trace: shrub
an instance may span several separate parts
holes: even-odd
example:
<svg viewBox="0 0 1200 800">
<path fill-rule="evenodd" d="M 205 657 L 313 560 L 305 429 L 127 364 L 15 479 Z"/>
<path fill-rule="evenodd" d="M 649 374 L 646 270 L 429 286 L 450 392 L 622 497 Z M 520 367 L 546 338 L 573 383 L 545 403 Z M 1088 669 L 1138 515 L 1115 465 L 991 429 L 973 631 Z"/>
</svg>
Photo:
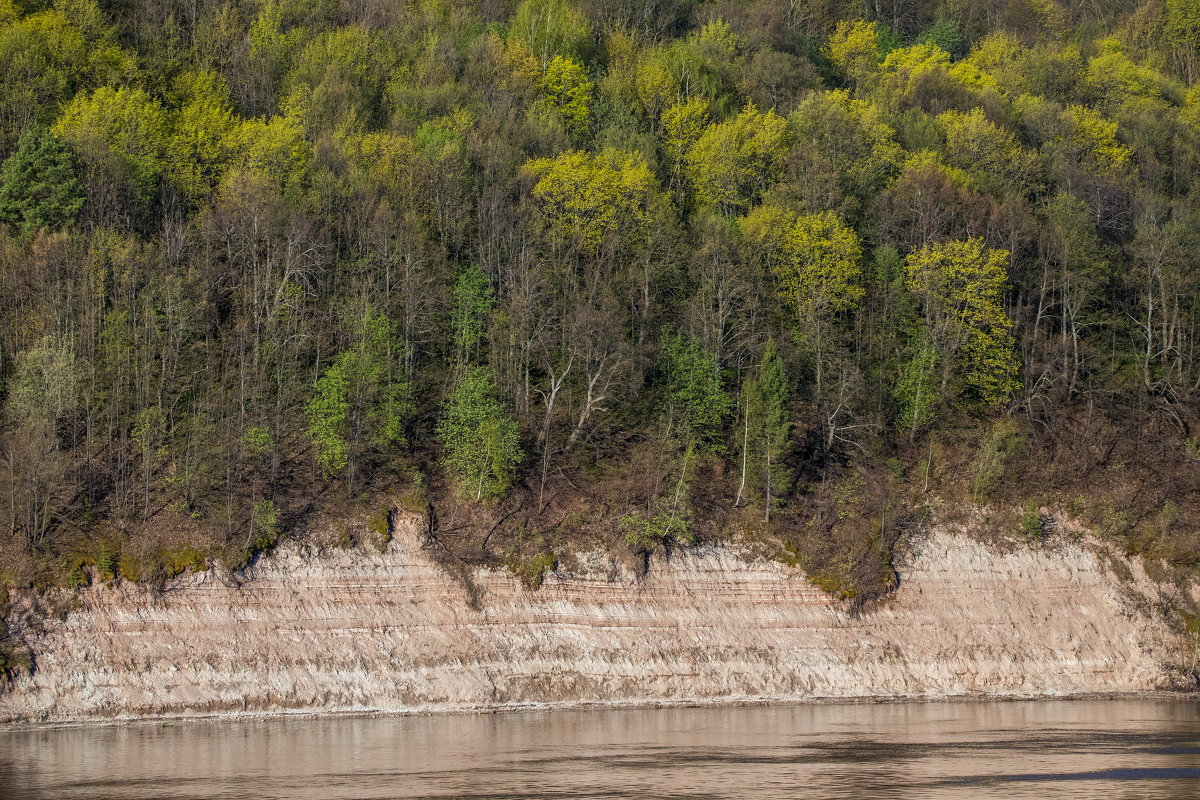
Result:
<svg viewBox="0 0 1200 800">
<path fill-rule="evenodd" d="M 668 512 L 655 515 L 637 514 L 621 519 L 619 524 L 625 535 L 625 541 L 636 554 L 649 554 L 655 552 L 659 546 L 668 546 L 672 544 L 687 546 L 695 545 L 696 538 L 688 520 L 672 512 Z"/>
<path fill-rule="evenodd" d="M 207 570 L 209 565 L 206 556 L 195 548 L 189 545 L 177 550 L 161 550 L 156 553 L 156 560 L 165 578 L 173 578 L 189 570 L 193 572 L 202 572 Z"/>
<path fill-rule="evenodd" d="M 529 590 L 536 590 L 540 588 L 544 581 L 546 573 L 554 571 L 558 566 L 558 558 L 551 552 L 541 552 L 529 558 L 510 560 L 507 566 L 510 572 Z"/>
<path fill-rule="evenodd" d="M 392 538 L 392 526 L 391 522 L 392 508 L 385 507 L 380 509 L 368 519 L 367 528 L 371 536 L 372 543 L 381 553 L 385 552 Z"/>
<path fill-rule="evenodd" d="M 1037 504 L 1031 501 L 1025 508 L 1020 520 L 1020 529 L 1026 540 L 1032 543 L 1039 543 L 1044 538 L 1045 530 L 1044 519 Z"/>
</svg>

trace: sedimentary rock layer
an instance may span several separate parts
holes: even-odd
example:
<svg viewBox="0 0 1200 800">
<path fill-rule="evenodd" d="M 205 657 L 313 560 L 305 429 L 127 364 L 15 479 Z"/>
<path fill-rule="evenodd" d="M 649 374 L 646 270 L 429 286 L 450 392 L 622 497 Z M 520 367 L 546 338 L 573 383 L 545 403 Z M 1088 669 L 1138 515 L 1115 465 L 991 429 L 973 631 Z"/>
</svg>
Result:
<svg viewBox="0 0 1200 800">
<path fill-rule="evenodd" d="M 1148 609 L 1157 589 L 1136 566 L 1122 579 L 1090 548 L 1078 544 L 1002 553 L 950 532 L 935 533 L 914 549 L 895 595 L 862 614 L 853 614 L 810 584 L 799 570 L 745 554 L 734 547 L 704 548 L 654 559 L 646 576 L 631 574 L 603 556 L 590 554 L 572 574 L 549 575 L 539 591 L 528 590 L 505 571 L 477 571 L 472 592 L 435 564 L 419 546 L 416 525 L 401 525 L 387 551 L 306 549 L 292 544 L 257 562 L 236 585 L 212 571 L 179 578 L 162 591 L 125 583 L 82 590 L 67 616 L 24 631 L 38 668 L 0 693 L 0 719 L 56 721 L 225 713 L 413 711 L 551 704 L 750 701 L 881 696 L 1027 695 L 1149 691 L 1167 686 L 1178 641 Z"/>
</svg>

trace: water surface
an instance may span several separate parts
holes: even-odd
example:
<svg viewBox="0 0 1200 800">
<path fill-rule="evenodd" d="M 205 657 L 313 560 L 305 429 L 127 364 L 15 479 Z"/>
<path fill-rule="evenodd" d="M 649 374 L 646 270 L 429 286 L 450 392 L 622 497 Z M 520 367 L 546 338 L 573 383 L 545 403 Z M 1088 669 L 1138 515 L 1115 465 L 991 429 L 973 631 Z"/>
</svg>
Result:
<svg viewBox="0 0 1200 800">
<path fill-rule="evenodd" d="M 0 732 L 0 799 L 283 798 L 305 800 L 384 798 L 874 798 L 1013 797 L 1200 798 L 1200 702 L 1160 700 L 820 705 L 773 707 L 587 711 L 387 718 L 300 719 Z"/>
</svg>

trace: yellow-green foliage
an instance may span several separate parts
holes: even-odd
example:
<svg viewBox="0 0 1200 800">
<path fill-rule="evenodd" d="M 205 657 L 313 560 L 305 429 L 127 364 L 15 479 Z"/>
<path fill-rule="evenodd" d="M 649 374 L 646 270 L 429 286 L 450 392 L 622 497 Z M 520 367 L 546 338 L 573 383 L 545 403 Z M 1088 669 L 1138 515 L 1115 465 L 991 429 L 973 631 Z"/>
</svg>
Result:
<svg viewBox="0 0 1200 800">
<path fill-rule="evenodd" d="M 866 196 L 882 188 L 904 160 L 904 151 L 896 141 L 894 131 L 884 122 L 878 107 L 866 101 L 853 98 L 845 89 L 813 93 L 803 100 L 789 118 L 789 124 L 797 147 L 806 148 L 828 162 L 837 173 L 845 189 L 851 193 Z"/>
<path fill-rule="evenodd" d="M 694 97 L 672 105 L 662 112 L 663 140 L 666 151 L 675 162 L 681 163 L 685 156 L 700 138 L 708 124 L 710 107 L 708 101 L 698 97 Z"/>
<path fill-rule="evenodd" d="M 202 572 L 208 569 L 208 560 L 204 553 L 189 545 L 177 550 L 160 550 L 155 555 L 156 562 L 163 575 L 167 578 L 173 578 L 189 570 L 193 572 Z"/>
<path fill-rule="evenodd" d="M 784 244 L 788 259 L 776 273 L 786 295 L 790 297 L 796 307 L 814 315 L 843 312 L 854 308 L 863 295 L 861 262 L 862 248 L 857 234 L 830 210 L 819 214 L 799 216 L 787 232 Z"/>
<path fill-rule="evenodd" d="M 74 145 L 85 159 L 99 166 L 112 168 L 131 181 L 141 199 L 149 199 L 163 173 L 170 144 L 170 122 L 166 109 L 140 89 L 102 87 L 87 95 L 80 94 L 68 105 L 54 127 L 55 134 Z"/>
<path fill-rule="evenodd" d="M 656 514 L 636 513 L 621 519 L 618 526 L 624 533 L 625 542 L 636 554 L 651 554 L 661 547 L 674 544 L 686 546 L 695 545 L 697 539 L 688 519 L 673 511 L 665 511 Z"/>
<path fill-rule="evenodd" d="M 384 507 L 372 514 L 367 521 L 367 528 L 371 535 L 374 546 L 381 552 L 385 552 L 392 538 L 391 516 L 392 508 Z"/>
<path fill-rule="evenodd" d="M 174 131 L 167 148 L 168 161 L 175 181 L 193 201 L 199 201 L 217 187 L 239 147 L 238 126 L 230 103 L 228 88 L 220 77 L 209 71 L 187 76 L 186 99 L 177 115 Z"/>
<path fill-rule="evenodd" d="M 292 186 L 302 179 L 305 170 L 312 156 L 310 147 L 306 141 L 304 127 L 296 117 L 276 116 L 268 119 L 256 118 L 243 121 L 232 135 L 236 144 L 236 150 L 231 165 L 231 173 L 226 183 L 230 185 L 240 185 L 249 176 L 262 176 L 283 189 Z"/>
<path fill-rule="evenodd" d="M 1110 170 L 1122 167 L 1133 158 L 1128 148 L 1120 144 L 1117 138 L 1118 124 L 1105 118 L 1096 110 L 1077 104 L 1069 105 L 1063 115 L 1063 130 L 1058 143 L 1069 157 L 1081 163 L 1090 163 L 1101 169 Z"/>
<path fill-rule="evenodd" d="M 1159 72 L 1136 63 L 1127 55 L 1118 39 L 1108 38 L 1098 43 L 1100 52 L 1089 61 L 1084 76 L 1084 84 L 1097 101 L 1105 107 L 1114 107 L 1135 98 L 1176 99 L 1182 97 L 1182 91 L 1178 86 L 1174 86 Z"/>
<path fill-rule="evenodd" d="M 145 571 L 145 567 L 139 559 L 129 554 L 122 554 L 117 564 L 117 573 L 124 579 L 131 582 L 139 582 L 144 577 Z"/>
<path fill-rule="evenodd" d="M 556 56 L 546 68 L 544 79 L 544 89 L 547 97 L 566 122 L 568 130 L 574 135 L 582 137 L 587 134 L 591 121 L 591 107 L 594 84 L 588 78 L 582 64 L 568 57 Z"/>
<path fill-rule="evenodd" d="M 1036 168 L 1033 155 L 1022 148 L 1013 133 L 991 122 L 980 108 L 976 108 L 967 113 L 948 111 L 937 118 L 946 132 L 945 158 L 948 164 L 971 174 L 974 178 L 974 182 L 998 193 L 1008 190 L 1024 191 L 1028 188 Z"/>
<path fill-rule="evenodd" d="M 516 8 L 509 26 L 509 36 L 520 41 L 546 66 L 557 55 L 578 56 L 586 48 L 591 36 L 591 27 L 586 16 L 566 0 L 523 0 Z"/>
<path fill-rule="evenodd" d="M 979 503 L 986 503 L 990 498 L 991 492 L 1003 479 L 1010 468 L 1013 460 L 1025 454 L 1028 448 L 1027 440 L 1022 433 L 1010 419 L 999 419 L 990 427 L 982 438 L 976 452 L 972 466 L 970 491 L 972 499 Z"/>
<path fill-rule="evenodd" d="M 1044 523 L 1042 515 L 1037 503 L 1031 502 L 1026 505 L 1020 519 L 1020 530 L 1025 539 L 1032 543 L 1038 542 L 1044 537 Z"/>
<path fill-rule="evenodd" d="M 525 172 L 536 179 L 531 193 L 539 201 L 553 228 L 559 235 L 575 240 L 586 252 L 596 252 L 607 238 L 619 234 L 636 237 L 648 222 L 650 204 L 657 187 L 654 177 L 645 161 L 639 154 L 606 148 L 597 155 L 574 150 L 552 158 L 536 159 L 525 164 Z"/>
<path fill-rule="evenodd" d="M 699 137 L 685 155 L 686 171 L 700 203 L 717 206 L 727 211 L 742 209 L 751 204 L 757 195 L 779 175 L 788 142 L 787 122 L 772 110 L 761 112 L 751 103 L 733 119 L 709 126 Z"/>
<path fill-rule="evenodd" d="M 1018 362 L 1011 333 L 1012 321 L 1004 312 L 1003 295 L 1007 282 L 1006 267 L 1009 255 L 1006 251 L 986 249 L 979 239 L 929 245 L 910 255 L 907 260 L 908 286 L 920 300 L 929 326 L 931 342 L 948 368 L 952 368 L 970 398 L 985 406 L 1003 404 L 1018 388 Z"/>
<path fill-rule="evenodd" d="M 769 262 L 779 284 L 779 291 L 802 321 L 810 323 L 854 308 L 863 295 L 861 260 L 862 250 L 859 238 L 834 212 L 826 211 L 819 214 L 799 215 L 769 206 L 762 206 L 741 221 L 742 232 L 767 249 Z"/>
<path fill-rule="evenodd" d="M 881 46 L 881 33 L 877 22 L 843 21 L 838 23 L 826 46 L 825 52 L 832 63 L 849 79 L 857 84 L 865 84 L 878 70 L 882 59 Z"/>
</svg>

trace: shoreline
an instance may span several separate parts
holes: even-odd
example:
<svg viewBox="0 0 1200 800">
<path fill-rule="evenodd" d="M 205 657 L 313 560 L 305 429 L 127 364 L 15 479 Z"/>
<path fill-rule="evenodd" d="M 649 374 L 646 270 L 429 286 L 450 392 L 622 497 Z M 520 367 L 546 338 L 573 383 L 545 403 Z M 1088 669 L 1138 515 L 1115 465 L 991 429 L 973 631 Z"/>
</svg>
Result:
<svg viewBox="0 0 1200 800">
<path fill-rule="evenodd" d="M 639 711 L 684 709 L 688 708 L 725 709 L 846 705 L 889 705 L 949 703 L 960 704 L 1036 702 L 1113 702 L 1129 700 L 1144 700 L 1200 703 L 1200 689 L 1120 692 L 1096 692 L 1053 694 L 876 695 L 853 697 L 817 697 L 798 699 L 756 698 L 734 699 L 679 699 L 577 702 L 511 703 L 491 705 L 454 705 L 419 707 L 410 709 L 278 710 L 255 712 L 217 712 L 209 714 L 175 714 L 104 719 L 98 718 L 74 720 L 0 722 L 0 734 L 42 731 L 151 727 L 172 727 L 176 725 L 217 724 L 238 722 L 311 721 L 420 717 L 469 716 L 533 713 L 571 713 L 591 711 Z"/>
<path fill-rule="evenodd" d="M 1123 561 L 1124 577 L 1093 551 L 1076 543 L 1055 551 L 1000 552 L 949 529 L 934 532 L 905 571 L 903 586 L 869 614 L 851 615 L 792 568 L 727 547 L 678 553 L 641 577 L 623 574 L 598 555 L 577 573 L 551 576 L 534 592 L 505 572 L 481 569 L 474 574 L 475 602 L 420 550 L 419 531 L 406 529 L 384 552 L 315 553 L 285 547 L 257 564 L 245 583 L 230 588 L 207 574 L 185 577 L 163 595 L 124 585 L 83 590 L 73 611 L 30 632 L 29 643 L 39 668 L 0 690 L 0 729 L 97 726 L 213 720 L 516 713 L 530 711 L 860 703 L 1195 697 L 1194 676 L 1179 661 L 1186 643 L 1151 611 L 1163 591 L 1134 560 Z"/>
</svg>

